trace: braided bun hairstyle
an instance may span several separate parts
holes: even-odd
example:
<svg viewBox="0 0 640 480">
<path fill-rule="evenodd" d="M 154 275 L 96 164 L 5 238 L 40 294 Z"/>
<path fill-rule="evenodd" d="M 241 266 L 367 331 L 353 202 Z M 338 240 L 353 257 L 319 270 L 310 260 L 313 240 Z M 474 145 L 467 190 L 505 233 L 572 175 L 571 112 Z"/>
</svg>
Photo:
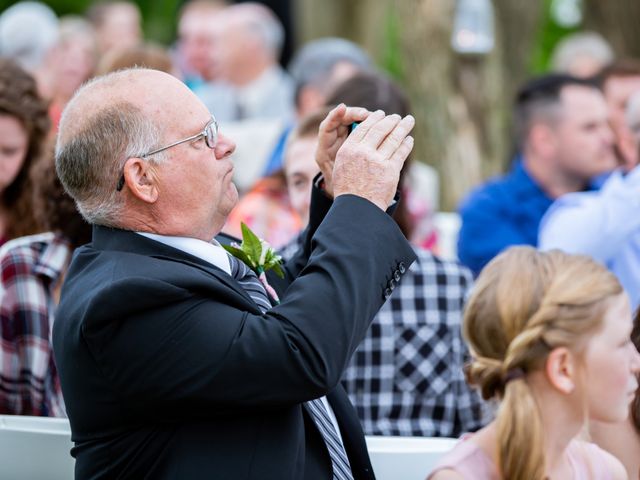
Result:
<svg viewBox="0 0 640 480">
<path fill-rule="evenodd" d="M 549 352 L 558 347 L 566 347 L 578 353 L 590 337 L 600 327 L 609 299 L 621 293 L 622 289 L 616 277 L 603 266 L 585 256 L 571 255 L 558 251 L 540 252 L 530 247 L 513 247 L 498 256 L 487 265 L 480 275 L 465 310 L 462 333 L 469 346 L 472 360 L 467 370 L 468 381 L 480 387 L 483 399 L 498 398 L 502 401 L 496 418 L 499 464 L 503 479 L 520 479 L 541 480 L 545 478 L 544 438 L 540 413 L 526 379 L 526 373 L 543 368 Z"/>
</svg>

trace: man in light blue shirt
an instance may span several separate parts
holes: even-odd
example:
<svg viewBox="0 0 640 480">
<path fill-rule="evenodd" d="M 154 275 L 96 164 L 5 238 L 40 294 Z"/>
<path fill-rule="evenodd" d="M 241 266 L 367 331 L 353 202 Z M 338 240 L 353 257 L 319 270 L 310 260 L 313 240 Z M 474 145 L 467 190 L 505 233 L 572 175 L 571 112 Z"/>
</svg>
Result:
<svg viewBox="0 0 640 480">
<path fill-rule="evenodd" d="M 618 278 L 630 297 L 634 309 L 640 305 L 640 166 L 636 166 L 625 176 L 623 171 L 614 172 L 607 180 L 598 192 L 581 192 L 567 194 L 557 200 L 542 219 L 540 226 L 539 247 L 544 250 L 556 248 L 572 253 L 586 254 L 606 265 Z M 640 128 L 633 128 L 640 125 L 640 92 L 631 99 L 627 113 L 627 121 L 635 135 L 637 144 L 640 139 Z"/>
<path fill-rule="evenodd" d="M 620 281 L 632 300 L 632 307 L 636 309 L 640 301 L 640 167 L 636 167 L 625 178 L 620 171 L 613 173 L 598 192 L 580 192 L 568 194 L 557 200 L 542 219 L 540 227 L 539 244 L 540 249 L 546 250 L 555 248 L 574 253 L 586 254 L 601 262 L 617 275 Z"/>
</svg>

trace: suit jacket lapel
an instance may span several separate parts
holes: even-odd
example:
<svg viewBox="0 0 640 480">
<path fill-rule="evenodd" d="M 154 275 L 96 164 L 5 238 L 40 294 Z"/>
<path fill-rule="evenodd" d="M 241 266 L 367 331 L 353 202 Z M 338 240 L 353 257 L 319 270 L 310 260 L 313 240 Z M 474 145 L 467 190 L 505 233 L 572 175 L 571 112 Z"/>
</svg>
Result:
<svg viewBox="0 0 640 480">
<path fill-rule="evenodd" d="M 166 261 L 171 261 L 188 265 L 214 277 L 225 286 L 231 289 L 241 303 L 251 308 L 253 314 L 261 314 L 260 309 L 250 296 L 235 279 L 219 268 L 197 257 L 162 243 L 132 232 L 93 225 L 93 247 L 100 250 L 112 250 L 136 253 Z"/>
</svg>

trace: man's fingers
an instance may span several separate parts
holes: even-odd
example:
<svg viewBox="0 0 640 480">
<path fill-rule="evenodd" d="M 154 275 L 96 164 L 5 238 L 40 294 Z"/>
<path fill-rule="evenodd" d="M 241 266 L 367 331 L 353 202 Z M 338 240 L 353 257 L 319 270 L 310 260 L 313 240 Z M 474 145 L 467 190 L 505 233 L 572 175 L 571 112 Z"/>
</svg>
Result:
<svg viewBox="0 0 640 480">
<path fill-rule="evenodd" d="M 341 103 L 330 111 L 325 118 L 321 123 L 319 129 L 319 134 L 337 129 L 343 122 L 343 118 L 347 110 L 346 104 Z"/>
<path fill-rule="evenodd" d="M 396 150 L 392 155 L 390 161 L 395 164 L 399 172 L 402 167 L 405 161 L 411 152 L 413 148 L 414 144 L 414 139 L 411 135 L 404 138 L 404 139 Z"/>
<path fill-rule="evenodd" d="M 382 119 L 370 128 L 362 140 L 374 149 L 378 149 L 387 136 L 391 133 L 401 120 L 400 116 L 396 114 L 392 114 Z"/>
<path fill-rule="evenodd" d="M 346 127 L 352 123 L 357 122 L 362 122 L 368 117 L 371 112 L 364 108 L 358 107 L 347 107 L 345 104 L 341 103 L 330 111 L 325 119 L 321 123 L 319 131 L 322 132 L 327 132 L 339 129 L 341 127 Z"/>
<path fill-rule="evenodd" d="M 413 116 L 409 115 L 402 119 L 390 133 L 386 137 L 378 149 L 384 158 L 390 158 L 402 143 L 415 125 L 415 120 Z"/>
<path fill-rule="evenodd" d="M 349 136 L 351 141 L 358 142 L 362 141 L 372 127 L 385 118 L 385 114 L 382 110 L 378 110 L 374 112 L 369 114 L 365 120 L 360 123 L 357 127 Z"/>
<path fill-rule="evenodd" d="M 355 122 L 362 122 L 373 112 L 371 112 L 365 108 L 359 107 L 347 107 L 346 111 L 343 118 L 343 124 L 349 125 Z"/>
</svg>

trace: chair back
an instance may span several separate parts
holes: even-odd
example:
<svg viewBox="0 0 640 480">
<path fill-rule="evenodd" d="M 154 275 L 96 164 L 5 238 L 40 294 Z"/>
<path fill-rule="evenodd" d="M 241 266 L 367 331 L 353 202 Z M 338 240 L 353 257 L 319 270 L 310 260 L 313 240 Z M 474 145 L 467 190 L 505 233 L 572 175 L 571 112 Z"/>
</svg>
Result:
<svg viewBox="0 0 640 480">
<path fill-rule="evenodd" d="M 56 480 L 72 480 L 74 476 L 74 468 L 75 462 L 69 453 L 72 446 L 70 427 L 67 419 L 59 418 L 0 415 L 0 478 L 8 480 L 35 480 L 39 479 Z"/>
<path fill-rule="evenodd" d="M 450 451 L 457 442 L 457 439 L 447 438 L 366 436 L 366 441 L 372 464 L 377 480 L 425 480 L 428 475 L 443 455 Z"/>
</svg>

